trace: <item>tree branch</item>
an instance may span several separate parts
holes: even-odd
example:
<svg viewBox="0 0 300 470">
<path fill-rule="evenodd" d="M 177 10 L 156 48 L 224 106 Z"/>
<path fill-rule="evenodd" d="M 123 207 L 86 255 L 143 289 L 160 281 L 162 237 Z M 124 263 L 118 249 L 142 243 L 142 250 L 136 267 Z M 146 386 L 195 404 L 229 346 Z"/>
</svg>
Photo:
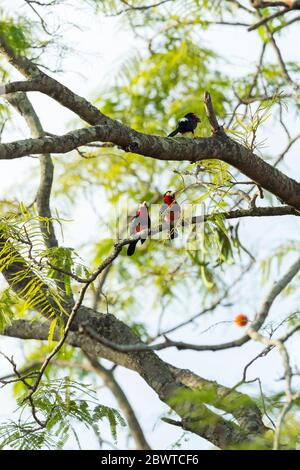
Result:
<svg viewBox="0 0 300 470">
<path fill-rule="evenodd" d="M 7 84 L 5 88 L 6 93 L 18 91 L 38 91 L 43 92 L 74 112 L 80 117 L 94 127 L 87 129 L 81 129 L 69 133 L 64 136 L 46 137 L 42 139 L 32 139 L 0 145 L 0 158 L 9 159 L 40 153 L 66 153 L 80 146 L 94 141 L 111 142 L 125 150 L 147 157 L 171 161 L 186 161 L 195 162 L 205 159 L 219 159 L 235 167 L 252 180 L 281 199 L 287 204 L 300 210 L 300 184 L 274 168 L 242 145 L 225 135 L 193 139 L 178 139 L 164 138 L 140 133 L 104 115 L 86 100 L 74 93 L 66 87 L 39 70 L 28 58 L 16 56 L 6 43 L 4 37 L 0 34 L 0 50 L 15 67 L 31 81 L 12 84 Z M 209 117 L 213 118 L 210 101 L 206 103 Z M 218 124 L 214 121 L 215 129 Z"/>
<path fill-rule="evenodd" d="M 248 28 L 249 33 L 250 32 L 269 22 L 271 20 L 279 17 L 284 15 L 288 12 L 293 11 L 291 8 L 287 7 L 284 8 L 262 19 Z"/>
<path fill-rule="evenodd" d="M 237 420 L 241 427 L 246 430 L 247 433 L 255 435 L 262 434 L 266 429 L 264 425 L 263 425 L 261 413 L 255 402 L 251 400 L 248 396 L 230 388 L 221 385 L 215 382 L 204 379 L 191 371 L 187 369 L 180 369 L 171 365 L 170 367 L 175 376 L 185 385 L 193 390 L 199 390 L 208 395 L 206 402 L 211 405 L 233 415 Z"/>
<path fill-rule="evenodd" d="M 210 93 L 206 91 L 204 95 L 204 103 L 207 115 L 212 128 L 213 135 L 224 137 L 225 133 L 223 127 L 219 125 L 213 106 Z"/>
<path fill-rule="evenodd" d="M 245 433 L 234 424 L 225 420 L 205 407 L 202 401 L 196 404 L 190 403 L 188 399 L 176 400 L 177 396 L 185 391 L 185 387 L 175 381 L 167 365 L 151 351 L 146 351 L 121 355 L 109 353 L 107 357 L 116 362 L 119 357 L 122 364 L 129 363 L 131 368 L 135 368 L 146 381 L 150 387 L 154 389 L 162 401 L 168 404 L 182 419 L 182 426 L 187 429 L 207 439 L 219 447 L 226 447 L 230 444 L 243 442 L 247 437 Z M 80 333 L 75 340 L 78 346 L 87 352 L 91 351 L 91 355 L 97 355 L 98 349 L 97 345 L 98 341 L 90 341 L 83 332 L 87 328 L 104 338 L 107 336 L 107 341 L 114 342 L 136 343 L 140 340 L 127 326 L 108 314 L 99 316 L 97 312 L 83 307 L 82 302 L 88 287 L 97 277 L 118 255 L 122 247 L 122 244 L 116 244 L 111 254 L 100 264 L 95 272 L 89 276 L 88 281 L 82 288 L 76 302 L 72 308 L 62 337 L 53 336 L 58 342 L 41 366 L 39 373 L 26 398 L 32 403 L 34 394 L 41 380 L 45 370 L 52 359 L 66 341 L 74 341 L 74 332 Z M 10 271 L 5 273 L 8 281 L 21 297 L 24 293 L 19 284 L 14 284 L 12 274 L 24 268 L 25 261 L 22 257 L 21 266 L 19 261 L 10 265 Z M 20 333 L 21 337 L 32 336 L 32 323 L 28 329 L 28 322 L 20 323 L 20 321 L 5 330 L 5 334 L 9 336 L 16 334 L 15 327 L 26 326 Z M 45 332 L 44 325 L 38 324 L 38 333 Z M 45 325 L 48 338 L 49 325 Z M 35 276 L 35 274 L 29 270 L 29 276 Z M 22 279 L 22 284 L 26 286 L 26 279 Z M 102 351 L 107 352 L 106 348 L 101 347 Z M 8 242 L 4 238 L 4 243 Z M 34 306 L 38 309 L 38 305 Z M 88 348 L 92 345 L 92 349 Z"/>
<path fill-rule="evenodd" d="M 158 395 L 160 399 L 169 405 L 182 419 L 181 423 L 182 427 L 203 437 L 219 447 L 224 448 L 253 439 L 254 429 L 249 434 L 235 425 L 225 420 L 220 416 L 207 409 L 198 397 L 196 402 L 190 403 L 190 398 L 184 398 L 189 388 L 176 379 L 169 365 L 165 363 L 151 351 L 147 351 L 136 353 L 121 354 L 106 347 L 87 336 L 74 331 L 69 333 L 66 341 L 70 344 L 81 348 L 93 356 L 100 356 L 119 364 L 137 371 Z M 106 336 L 112 340 L 120 342 L 139 342 L 138 337 L 123 323 L 110 314 L 103 315 L 81 306 L 81 321 L 87 323 L 96 331 L 100 330 L 102 335 Z M 5 330 L 5 335 L 30 339 L 47 339 L 48 333 L 47 325 L 36 322 L 27 322 L 23 320 L 18 320 Z M 58 340 L 58 331 L 53 338 Z M 180 400 L 173 399 L 182 395 Z"/>
<path fill-rule="evenodd" d="M 223 139 L 216 137 L 189 139 L 180 139 L 162 138 L 157 136 L 144 134 L 133 130 L 116 122 L 108 124 L 75 130 L 61 136 L 47 137 L 36 139 L 27 139 L 5 144 L 0 144 L 0 159 L 9 159 L 18 158 L 32 154 L 49 153 L 66 153 L 88 143 L 99 140 L 112 142 L 127 151 L 136 153 L 143 156 L 167 161 L 189 161 L 193 163 L 207 159 L 218 159 L 230 164 L 238 169 L 252 180 L 284 201 L 295 208 L 300 210 L 300 184 L 287 176 L 258 157 L 245 147 L 229 138 Z"/>
<path fill-rule="evenodd" d="M 260 309 L 259 309 L 251 326 L 242 337 L 236 340 L 220 344 L 210 345 L 201 345 L 172 340 L 166 337 L 163 342 L 150 345 L 141 342 L 130 344 L 119 344 L 119 342 L 114 343 L 109 339 L 100 335 L 87 325 L 82 325 L 88 335 L 95 340 L 102 343 L 106 346 L 114 349 L 120 352 L 156 351 L 162 350 L 167 348 L 174 347 L 180 350 L 211 351 L 218 351 L 242 346 L 243 345 L 250 340 L 250 332 L 253 336 L 253 331 L 259 331 L 267 316 L 273 303 L 278 296 L 298 273 L 300 269 L 300 256 L 290 267 L 284 275 L 276 282 L 273 285 L 262 302 Z"/>
</svg>

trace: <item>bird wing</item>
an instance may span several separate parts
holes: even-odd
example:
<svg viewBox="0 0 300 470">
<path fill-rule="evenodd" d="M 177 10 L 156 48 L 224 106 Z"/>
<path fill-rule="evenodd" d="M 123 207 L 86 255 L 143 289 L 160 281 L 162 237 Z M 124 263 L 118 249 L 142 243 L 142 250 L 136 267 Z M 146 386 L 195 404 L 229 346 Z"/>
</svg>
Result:
<svg viewBox="0 0 300 470">
<path fill-rule="evenodd" d="M 140 231 L 141 231 L 148 229 L 148 231 L 151 227 L 151 220 L 149 214 L 148 207 L 139 218 L 140 224 Z M 142 243 L 144 242 L 148 235 L 148 233 L 144 234 L 143 234 L 141 238 L 142 239 Z"/>
<path fill-rule="evenodd" d="M 175 201 L 169 206 L 167 206 L 165 213 L 164 219 L 167 221 L 175 221 L 179 219 L 180 218 L 181 210 L 181 209 L 178 203 Z"/>
<path fill-rule="evenodd" d="M 175 201 L 172 206 L 172 211 L 174 214 L 174 220 L 176 220 L 180 218 L 181 213 L 181 209 L 179 204 Z"/>
<path fill-rule="evenodd" d="M 198 124 L 191 119 L 184 117 L 178 123 L 179 132 L 183 133 L 192 132 L 194 131 Z"/>
<path fill-rule="evenodd" d="M 135 234 L 139 231 L 140 231 L 139 227 L 140 223 L 139 217 L 137 215 L 132 218 L 130 228 L 130 235 L 134 235 Z"/>
<path fill-rule="evenodd" d="M 169 207 L 166 203 L 163 203 L 161 206 L 160 210 L 160 214 L 163 219 L 166 214 L 168 210 L 168 206 Z"/>
<path fill-rule="evenodd" d="M 148 228 L 149 230 L 151 227 L 151 222 L 148 211 L 146 213 L 141 216 L 142 215 L 135 215 L 132 219 L 130 227 L 130 235 L 134 235 L 141 231 L 142 231 Z M 143 238 L 145 237 L 144 235 Z"/>
</svg>

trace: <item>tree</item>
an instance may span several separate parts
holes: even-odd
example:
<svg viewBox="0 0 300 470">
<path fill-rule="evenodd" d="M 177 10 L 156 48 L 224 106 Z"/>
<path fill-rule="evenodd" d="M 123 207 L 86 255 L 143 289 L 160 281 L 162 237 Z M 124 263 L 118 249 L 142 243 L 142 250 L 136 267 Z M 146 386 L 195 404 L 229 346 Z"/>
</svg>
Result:
<svg viewBox="0 0 300 470">
<path fill-rule="evenodd" d="M 299 445 L 298 412 L 300 393 L 296 388 L 297 366 L 291 359 L 290 341 L 297 338 L 300 322 L 296 296 L 300 266 L 298 238 L 288 241 L 288 226 L 278 245 L 264 250 L 264 257 L 249 251 L 243 227 L 255 236 L 255 217 L 263 218 L 258 240 L 264 236 L 267 218 L 278 224 L 288 217 L 297 220 L 300 208 L 300 184 L 284 170 L 285 159 L 300 137 L 293 130 L 294 121 L 299 120 L 297 61 L 285 61 L 280 42 L 283 34 L 289 35 L 298 20 L 299 2 L 232 1 L 220 2 L 168 0 L 158 2 L 94 1 L 89 4 L 96 14 L 120 17 L 122 26 L 131 28 L 141 46 L 122 66 L 114 85 L 104 91 L 91 102 L 61 83 L 58 70 L 49 69 L 49 51 L 54 45 L 63 65 L 64 35 L 52 30 L 48 23 L 48 13 L 60 6 L 58 0 L 46 3 L 25 0 L 32 16 L 3 16 L 0 27 L 1 66 L 3 77 L 1 114 L 3 135 L 12 131 L 13 110 L 20 114 L 30 130 L 31 138 L 0 143 L 0 160 L 39 156 L 39 184 L 33 175 L 28 188 L 32 203 L 10 197 L 1 200 L 0 241 L 0 267 L 5 280 L 0 305 L 1 335 L 30 341 L 30 349 L 22 366 L 2 352 L 12 368 L 12 373 L 0 379 L 4 386 L 14 383 L 21 417 L 19 422 L 4 422 L 1 427 L 2 445 L 22 448 L 63 447 L 71 431 L 77 436 L 75 420 L 81 420 L 101 437 L 99 422 L 107 417 L 114 437 L 118 425 L 127 425 L 137 448 L 149 449 L 149 444 L 133 409 L 115 376 L 115 368 L 121 366 L 136 372 L 169 409 L 165 422 L 201 437 L 217 448 L 295 448 Z M 189 246 L 181 240 L 170 241 L 164 224 L 155 224 L 153 237 L 138 248 L 134 258 L 128 258 L 123 248 L 133 240 L 123 232 L 119 239 L 103 238 L 104 224 L 115 224 L 116 207 L 126 200 L 136 204 L 144 200 L 152 204 L 160 203 L 162 192 L 171 187 L 176 188 L 178 200 L 203 207 L 205 212 L 181 221 L 189 228 Z M 240 381 L 227 387 L 190 371 L 188 362 L 183 369 L 162 359 L 164 350 L 192 351 L 197 359 L 206 351 L 217 352 L 221 357 L 229 348 L 242 353 L 246 343 L 255 345 L 253 357 L 244 366 Z M 234 78 L 220 63 L 222 58 L 201 39 L 220 28 L 232 28 L 236 37 L 247 29 L 249 35 L 255 35 L 259 47 L 257 64 L 248 72 L 241 71 Z M 70 248 L 64 246 L 62 235 L 84 196 L 93 198 L 100 187 L 102 198 L 98 233 Z M 30 93 L 37 92 L 52 99 L 75 114 L 78 122 L 68 133 L 53 136 L 40 122 L 38 105 L 33 106 Z M 280 354 L 283 379 L 279 388 L 264 392 L 259 377 L 254 380 L 255 389 L 249 390 L 248 369 L 259 359 L 275 352 Z M 254 316 L 243 334 L 236 339 L 232 316 L 249 298 L 243 287 L 263 276 L 276 282 L 268 287 L 264 299 L 255 298 Z M 210 344 L 192 343 L 185 329 L 209 314 L 213 326 L 218 311 L 227 320 L 228 342 L 214 342 L 214 330 L 210 329 Z M 175 120 L 192 109 L 204 118 L 196 139 L 165 137 Z M 84 384 L 99 377 L 114 395 L 121 411 L 103 405 Z M 268 132 L 274 124 L 286 146 L 270 156 L 261 141 L 262 132 Z M 272 318 L 273 303 L 285 294 L 284 317 Z M 185 314 L 191 300 L 197 307 L 192 316 Z M 102 363 L 104 358 L 114 365 L 111 369 Z M 223 63 L 231 60 L 224 50 Z M 281 271 L 275 276 L 276 260 Z M 191 247 L 198 240 L 200 247 Z"/>
</svg>

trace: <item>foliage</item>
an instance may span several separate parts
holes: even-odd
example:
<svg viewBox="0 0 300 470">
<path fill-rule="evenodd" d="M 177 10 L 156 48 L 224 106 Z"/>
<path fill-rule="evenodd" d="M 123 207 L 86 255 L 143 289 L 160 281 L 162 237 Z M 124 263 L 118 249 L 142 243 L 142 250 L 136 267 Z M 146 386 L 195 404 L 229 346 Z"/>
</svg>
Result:
<svg viewBox="0 0 300 470">
<path fill-rule="evenodd" d="M 25 395 L 21 395 L 18 399 L 19 410 L 23 419 L 16 421 L 9 421 L 1 424 L 0 431 L 1 449 L 6 448 L 21 450 L 37 450 L 45 448 L 52 449 L 63 449 L 72 432 L 80 448 L 80 444 L 74 426 L 75 422 L 83 424 L 88 429 L 92 429 L 96 426 L 99 434 L 99 423 L 107 419 L 113 439 L 116 441 L 117 437 L 117 426 L 125 426 L 125 422 L 117 410 L 103 405 L 99 404 L 93 391 L 89 386 L 72 381 L 67 376 L 57 380 L 45 381 L 41 384 L 36 393 L 35 400 L 36 411 L 41 419 L 45 420 L 45 427 L 42 428 L 38 427 L 35 421 L 31 421 L 28 417 L 28 400 L 24 404 L 23 400 Z"/>
<path fill-rule="evenodd" d="M 11 283 L 18 292 L 23 301 L 22 303 L 23 307 L 19 314 L 22 315 L 26 310 L 33 311 L 38 307 L 39 315 L 45 314 L 48 318 L 57 316 L 59 314 L 66 314 L 63 304 L 63 298 L 55 283 L 51 282 L 51 275 L 49 275 L 49 266 L 43 264 L 42 260 L 44 255 L 44 247 L 39 225 L 40 219 L 38 216 L 34 216 L 22 203 L 17 211 L 12 211 L 8 212 L 0 220 L 0 272 L 10 272 L 11 266 L 17 264 L 19 268 L 8 275 Z"/>
<path fill-rule="evenodd" d="M 82 148 L 66 158 L 54 157 L 56 171 L 53 192 L 54 205 L 63 215 L 47 219 L 37 216 L 35 204 L 28 206 L 9 197 L 0 201 L 0 271 L 4 273 L 17 263 L 19 267 L 11 282 L 20 295 L 5 287 L 0 293 L 0 333 L 10 326 L 14 318 L 40 319 L 42 314 L 51 318 L 47 344 L 31 344 L 27 347 L 24 367 L 34 361 L 39 365 L 53 347 L 54 332 L 63 325 L 57 318 L 65 318 L 65 297 L 77 296 L 80 285 L 78 278 L 86 279 L 111 251 L 113 244 L 112 234 L 121 207 L 128 209 L 128 221 L 141 200 L 160 205 L 165 189 L 174 188 L 183 210 L 187 204 L 197 205 L 197 215 L 208 214 L 206 222 L 190 230 L 185 240 L 162 240 L 157 237 L 147 241 L 130 260 L 122 253 L 109 271 L 102 291 L 96 300 L 97 310 L 119 316 L 144 342 L 152 338 L 165 326 L 188 320 L 187 298 L 196 312 L 204 309 L 226 295 L 226 300 L 210 310 L 212 322 L 219 313 L 230 322 L 233 309 L 238 308 L 242 291 L 244 304 L 250 309 L 255 296 L 242 277 L 250 261 L 257 268 L 252 277 L 267 283 L 299 248 L 297 233 L 285 238 L 283 243 L 270 244 L 262 255 L 258 247 L 263 235 L 248 250 L 248 234 L 256 229 L 245 232 L 243 222 L 225 219 L 225 211 L 252 207 L 257 186 L 242 178 L 236 170 L 216 160 L 202 161 L 201 165 L 155 160 L 96 143 Z M 286 71 L 273 55 L 266 55 L 261 63 L 234 68 L 234 58 L 226 56 L 226 50 L 216 47 L 209 39 L 209 32 L 224 22 L 234 22 L 239 12 L 235 2 L 196 0 L 177 0 L 152 8 L 135 8 L 146 2 L 131 0 L 131 9 L 125 3 L 113 0 L 91 0 L 80 3 L 97 15 L 115 15 L 118 26 L 124 30 L 131 28 L 137 39 L 137 47 L 124 59 L 109 88 L 99 88 L 93 98 L 94 104 L 110 117 L 118 119 L 137 130 L 164 136 L 172 130 L 177 120 L 190 110 L 200 114 L 202 121 L 196 132 L 197 136 L 207 136 L 211 133 L 202 98 L 204 91 L 211 90 L 217 117 L 231 136 L 251 150 L 263 154 L 275 166 L 277 155 L 270 153 L 264 131 L 280 123 L 284 142 L 290 138 L 283 116 L 287 112 L 297 120 L 300 107 L 293 93 L 292 81 L 299 72 L 299 64 L 292 60 L 285 63 Z M 117 425 L 125 425 L 118 412 L 99 403 L 83 382 L 93 376 L 87 371 L 70 369 L 71 378 L 61 378 L 61 368 L 49 366 L 34 398 L 38 414 L 47 424 L 44 428 L 31 421 L 29 403 L 21 401 L 27 391 L 22 381 L 13 386 L 23 420 L 1 424 L 0 432 L 1 447 L 22 449 L 63 448 L 72 432 L 76 438 L 76 422 L 84 423 L 89 430 L 99 421 L 107 419 L 115 441 Z M 1 10 L 0 30 L 15 53 L 29 57 L 46 68 L 53 61 L 47 46 L 53 41 L 57 50 L 55 56 L 62 59 L 69 45 L 48 34 L 39 16 L 29 19 L 14 12 L 10 15 Z M 77 239 L 69 236 L 70 219 L 75 220 L 81 207 L 94 209 L 94 215 Z M 285 394 L 269 391 L 261 409 L 275 420 L 284 403 Z M 298 410 L 289 414 L 281 434 L 287 446 L 296 447 Z M 216 404 L 215 391 L 204 389 L 196 393 L 185 392 L 173 400 Z M 40 227 L 55 224 L 61 243 L 59 247 L 46 248 Z M 261 25 L 254 33 L 261 54 L 270 44 L 271 39 L 265 27 Z M 269 21 L 270 31 L 279 37 L 287 30 L 286 16 Z M 67 345 L 58 355 L 57 359 L 80 362 L 84 357 Z M 9 106 L 0 103 L 0 127 L 12 122 Z M 298 317 L 297 306 L 285 312 L 285 323 L 293 325 Z M 15 75 L 1 58 L 0 71 L 6 81 Z M 36 177 L 26 184 L 32 201 L 35 197 Z M 97 287 L 95 282 L 87 296 L 87 302 L 94 304 Z M 284 291 L 291 301 L 298 286 L 297 281 Z M 248 404 L 236 401 L 230 410 Z M 257 401 L 262 405 L 260 389 L 256 388 Z M 268 16 L 272 10 L 264 9 L 261 15 Z M 266 193 L 264 201 L 275 202 Z M 242 20 L 249 19 L 244 10 Z M 54 12 L 59 2 L 53 1 Z M 228 289 L 233 299 L 227 299 Z M 93 92 L 87 88 L 86 97 Z"/>
<path fill-rule="evenodd" d="M 5 38 L 11 48 L 12 47 L 17 53 L 22 54 L 26 52 L 30 46 L 32 42 L 31 27 L 32 25 L 30 21 L 23 16 L 19 16 L 13 19 L 5 15 L 2 9 L 0 9 L 0 33 L 4 34 Z"/>
</svg>

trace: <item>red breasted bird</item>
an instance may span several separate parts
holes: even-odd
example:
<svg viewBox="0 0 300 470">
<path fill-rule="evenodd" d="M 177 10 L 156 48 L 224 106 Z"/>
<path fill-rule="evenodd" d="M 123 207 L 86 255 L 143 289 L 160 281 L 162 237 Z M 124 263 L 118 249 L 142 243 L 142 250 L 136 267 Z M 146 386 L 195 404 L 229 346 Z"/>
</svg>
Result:
<svg viewBox="0 0 300 470">
<path fill-rule="evenodd" d="M 176 200 L 175 196 L 175 192 L 169 190 L 164 193 L 163 199 L 163 203 L 160 210 L 162 221 L 166 223 L 170 226 L 170 238 L 173 239 L 178 235 L 177 231 L 174 227 L 175 222 L 179 219 L 181 214 L 181 210 L 179 205 Z"/>
<path fill-rule="evenodd" d="M 151 221 L 149 215 L 147 203 L 145 201 L 141 204 L 140 204 L 135 216 L 132 219 L 130 229 L 130 236 L 134 235 L 144 230 L 151 228 Z M 139 240 L 141 240 L 141 244 L 143 244 L 147 238 L 148 234 L 146 233 L 140 238 L 129 243 L 127 250 L 127 256 L 131 256 L 134 254 L 136 246 Z"/>
<path fill-rule="evenodd" d="M 186 114 L 183 118 L 178 121 L 176 129 L 167 136 L 169 137 L 173 137 L 179 133 L 184 134 L 189 132 L 193 132 L 192 133 L 194 137 L 194 132 L 198 124 L 202 120 L 194 113 L 191 112 Z"/>
</svg>

